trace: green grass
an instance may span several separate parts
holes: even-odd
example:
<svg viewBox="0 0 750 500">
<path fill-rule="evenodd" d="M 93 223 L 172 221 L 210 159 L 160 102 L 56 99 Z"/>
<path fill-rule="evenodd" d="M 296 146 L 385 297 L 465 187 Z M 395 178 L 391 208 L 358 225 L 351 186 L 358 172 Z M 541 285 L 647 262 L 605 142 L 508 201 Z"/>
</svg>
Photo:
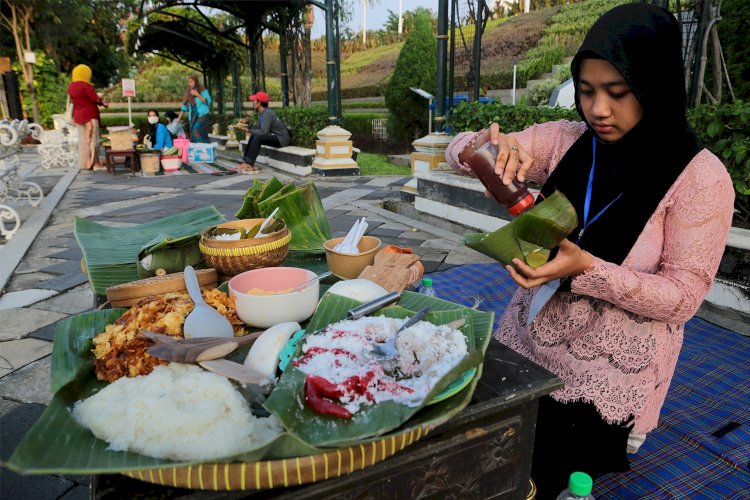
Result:
<svg viewBox="0 0 750 500">
<path fill-rule="evenodd" d="M 394 165 L 388 162 L 388 158 L 386 154 L 378 153 L 368 153 L 360 152 L 357 157 L 357 162 L 360 168 L 360 175 L 401 175 L 405 176 L 411 174 L 411 170 L 409 166 L 402 167 Z"/>
<path fill-rule="evenodd" d="M 392 44 L 353 53 L 342 61 L 341 66 L 341 75 L 344 76 L 358 72 L 365 67 L 377 61 L 386 55 L 399 52 L 403 46 L 403 42 Z"/>
</svg>

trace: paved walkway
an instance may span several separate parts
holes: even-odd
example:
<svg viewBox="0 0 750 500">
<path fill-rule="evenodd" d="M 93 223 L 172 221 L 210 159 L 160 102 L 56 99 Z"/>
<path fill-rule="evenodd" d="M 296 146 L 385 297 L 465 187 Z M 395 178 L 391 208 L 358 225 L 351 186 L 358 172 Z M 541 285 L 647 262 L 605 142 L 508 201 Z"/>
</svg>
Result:
<svg viewBox="0 0 750 500">
<path fill-rule="evenodd" d="M 202 174 L 168 177 L 135 177 L 119 169 L 116 176 L 104 172 L 78 172 L 59 203 L 37 235 L 19 233 L 13 238 L 25 237 L 34 242 L 25 254 L 11 248 L 12 241 L 0 249 L 0 264 L 13 269 L 0 299 L 0 459 L 7 460 L 26 432 L 41 414 L 51 398 L 49 391 L 50 354 L 57 320 L 92 309 L 93 294 L 85 276 L 80 269 L 81 252 L 73 235 L 73 220 L 76 215 L 115 226 L 129 226 L 165 217 L 185 210 L 213 205 L 230 220 L 241 204 L 241 197 L 254 178 L 267 179 L 272 173 L 267 169 L 257 176 L 234 175 L 218 177 Z M 385 210 L 381 206 L 385 199 L 400 199 L 400 188 L 409 178 L 383 177 L 321 178 L 315 181 L 335 236 L 343 236 L 358 217 L 366 216 L 370 225 L 368 233 L 381 239 L 384 243 L 412 247 L 421 257 L 427 273 L 466 263 L 487 262 L 487 258 L 463 246 L 458 235 Z M 0 499 L 89 499 L 90 477 L 32 476 L 22 477 L 2 467 L 0 471 Z M 24 171 L 45 187 L 47 193 L 73 178 L 64 171 L 39 171 L 37 156 L 27 152 L 24 156 Z M 22 216 L 27 224 L 34 216 L 33 210 L 24 209 Z M 301 180 L 273 172 L 282 181 Z"/>
</svg>

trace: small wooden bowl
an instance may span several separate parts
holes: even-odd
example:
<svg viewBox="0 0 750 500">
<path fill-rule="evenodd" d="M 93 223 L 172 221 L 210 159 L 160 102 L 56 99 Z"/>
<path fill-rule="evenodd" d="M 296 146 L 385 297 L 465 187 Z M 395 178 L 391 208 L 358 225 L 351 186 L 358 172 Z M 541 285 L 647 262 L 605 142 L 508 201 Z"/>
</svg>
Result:
<svg viewBox="0 0 750 500">
<path fill-rule="evenodd" d="M 335 245 L 343 241 L 344 237 L 334 238 L 325 242 L 324 247 L 326 254 L 327 263 L 330 271 L 338 277 L 344 279 L 352 279 L 357 278 L 366 267 L 373 264 L 375 256 L 381 246 L 381 242 L 378 238 L 371 236 L 363 236 L 358 245 L 360 253 L 356 255 L 345 254 L 332 250 Z"/>
</svg>

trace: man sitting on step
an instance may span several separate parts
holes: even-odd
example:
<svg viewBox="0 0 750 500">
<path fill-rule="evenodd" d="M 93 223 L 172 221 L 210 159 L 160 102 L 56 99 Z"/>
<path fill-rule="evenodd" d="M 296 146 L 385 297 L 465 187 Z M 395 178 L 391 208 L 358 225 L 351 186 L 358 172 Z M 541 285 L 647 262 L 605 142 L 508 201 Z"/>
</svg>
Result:
<svg viewBox="0 0 750 500">
<path fill-rule="evenodd" d="M 261 91 L 247 97 L 253 104 L 254 109 L 259 113 L 258 121 L 252 127 L 243 129 L 249 136 L 249 140 L 243 158 L 243 163 L 237 166 L 237 170 L 249 173 L 255 173 L 259 171 L 255 166 L 256 159 L 260 151 L 261 145 L 266 145 L 276 147 L 283 147 L 289 145 L 291 141 L 290 133 L 287 128 L 273 111 L 268 108 L 269 96 L 266 92 Z"/>
</svg>

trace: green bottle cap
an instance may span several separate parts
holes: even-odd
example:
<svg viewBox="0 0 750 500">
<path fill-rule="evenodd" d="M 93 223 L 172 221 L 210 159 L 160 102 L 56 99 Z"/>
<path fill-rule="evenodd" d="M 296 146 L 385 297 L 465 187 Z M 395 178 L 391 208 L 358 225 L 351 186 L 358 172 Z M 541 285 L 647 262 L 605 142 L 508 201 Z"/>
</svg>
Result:
<svg viewBox="0 0 750 500">
<path fill-rule="evenodd" d="M 430 278 L 423 278 L 422 281 L 422 286 L 431 287 L 432 285 L 432 279 Z"/>
<path fill-rule="evenodd" d="M 593 487 L 593 480 L 589 475 L 583 472 L 575 472 L 570 475 L 568 488 L 571 493 L 575 495 L 584 497 L 590 495 Z"/>
</svg>

